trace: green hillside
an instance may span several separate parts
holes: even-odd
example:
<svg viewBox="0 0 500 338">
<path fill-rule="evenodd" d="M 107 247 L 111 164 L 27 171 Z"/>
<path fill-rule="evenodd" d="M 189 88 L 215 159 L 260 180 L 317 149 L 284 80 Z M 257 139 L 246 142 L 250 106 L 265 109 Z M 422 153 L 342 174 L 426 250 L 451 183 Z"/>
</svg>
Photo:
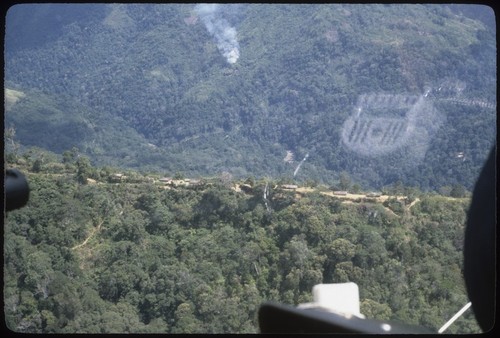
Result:
<svg viewBox="0 0 500 338">
<path fill-rule="evenodd" d="M 298 161 L 309 152 L 310 156 L 295 179 L 301 183 L 309 178 L 332 185 L 344 170 L 363 186 L 378 188 L 399 181 L 425 189 L 457 184 L 471 188 L 495 136 L 496 130 L 496 57 L 495 30 L 486 24 L 492 12 L 479 6 L 411 5 L 296 5 L 238 4 L 204 8 L 190 4 L 168 5 L 73 5 L 55 4 L 49 6 L 17 5 L 10 9 L 7 16 L 5 78 L 6 88 L 32 94 L 6 112 L 6 126 L 15 128 L 22 144 L 39 146 L 61 153 L 61 144 L 77 145 L 97 164 L 109 164 L 132 168 L 148 167 L 169 172 L 181 171 L 191 175 L 215 175 L 226 170 L 238 177 L 292 176 L 295 166 L 282 162 L 287 151 L 292 151 Z M 393 95 L 404 101 L 409 97 L 421 97 L 427 92 L 424 102 L 432 107 L 418 116 L 416 130 L 399 147 L 379 156 L 366 156 L 376 144 L 365 141 L 365 155 L 355 151 L 341 140 L 347 120 L 354 115 L 364 95 Z M 44 117 L 49 103 L 54 114 L 64 113 L 68 122 Z M 82 119 L 103 127 L 104 134 L 97 138 Z M 376 119 L 391 115 L 392 101 L 383 110 L 371 112 Z M 385 121 L 380 128 L 372 127 L 371 133 L 396 133 Z M 238 50 L 239 58 L 231 64 L 225 44 Z M 402 122 L 411 106 L 403 106 L 398 113 Z M 457 161 L 455 154 L 466 153 L 466 161 Z M 38 130 L 53 130 L 58 132 L 40 134 Z M 367 103 L 364 113 L 375 108 Z M 43 37 L 37 33 L 42 29 L 48 33 Z M 130 142 L 121 141 L 124 133 Z M 130 154 L 126 161 L 122 153 Z"/>
<path fill-rule="evenodd" d="M 30 200 L 25 208 L 8 213 L 4 227 L 4 297 L 6 326 L 13 331 L 39 333 L 258 333 L 257 310 L 265 300 L 294 305 L 312 301 L 312 286 L 319 283 L 355 282 L 359 285 L 361 311 L 366 317 L 424 326 L 436 331 L 468 301 L 462 275 L 464 226 L 469 199 L 418 193 L 404 187 L 391 193 L 383 204 L 372 198 L 347 199 L 332 196 L 326 187 L 300 187 L 295 191 L 284 189 L 279 181 L 252 180 L 236 181 L 226 176 L 199 179 L 175 177 L 165 184 L 159 174 L 123 171 L 116 168 L 92 166 L 87 158 L 74 152 L 66 152 L 62 163 L 53 154 L 34 149 L 22 156 L 8 155 L 7 166 L 20 168 L 27 176 L 31 189 Z M 468 311 L 449 328 L 447 333 L 480 333 L 472 312 Z"/>
<path fill-rule="evenodd" d="M 370 318 L 423 326 L 436 331 L 469 301 L 463 279 L 463 236 L 472 189 L 496 136 L 496 29 L 494 11 L 483 5 L 414 4 L 18 4 L 7 11 L 4 57 L 4 167 L 19 169 L 27 175 L 31 191 L 28 206 L 8 213 L 4 223 L 4 295 L 5 325 L 15 332 L 29 333 L 258 333 L 257 308 L 267 300 L 296 306 L 311 301 L 313 284 L 355 282 L 360 288 L 361 313 Z M 465 334 L 481 333 L 470 309 L 445 332 Z"/>
</svg>

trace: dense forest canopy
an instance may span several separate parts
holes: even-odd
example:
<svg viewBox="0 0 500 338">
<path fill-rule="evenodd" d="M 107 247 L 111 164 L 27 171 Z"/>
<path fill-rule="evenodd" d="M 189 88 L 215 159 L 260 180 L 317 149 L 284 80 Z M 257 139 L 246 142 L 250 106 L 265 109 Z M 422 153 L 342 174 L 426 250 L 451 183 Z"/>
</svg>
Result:
<svg viewBox="0 0 500 338">
<path fill-rule="evenodd" d="M 6 112 L 6 126 L 15 128 L 21 145 L 42 147 L 60 153 L 77 145 L 94 163 L 193 175 L 214 175 L 226 171 L 237 177 L 288 177 L 301 183 L 310 178 L 328 184 L 338 182 L 340 172 L 345 171 L 359 184 L 377 189 L 398 181 L 427 190 L 459 183 L 470 190 L 496 134 L 496 32 L 492 10 L 486 6 L 346 4 L 301 5 L 261 4 L 196 5 L 45 4 L 38 5 L 25 4 L 12 7 L 8 12 L 5 47 L 5 86 L 23 95 Z M 296 165 L 306 154 L 310 154 L 298 173 L 293 175 Z M 295 155 L 295 163 L 282 161 L 288 150 Z"/>
<path fill-rule="evenodd" d="M 197 180 L 178 177 L 166 180 L 157 174 L 144 174 L 107 167 L 93 167 L 88 159 L 75 150 L 66 152 L 61 162 L 55 154 L 33 148 L 20 156 L 9 152 L 7 165 L 17 167 L 27 174 L 31 192 L 27 207 L 9 213 L 5 223 L 4 252 L 4 301 L 7 328 L 17 332 L 60 333 L 258 333 L 257 312 L 264 300 L 293 305 L 310 302 L 315 284 L 354 282 L 360 287 L 360 312 L 369 318 L 423 326 L 436 331 L 468 301 L 463 278 L 463 242 L 465 218 L 470 199 L 418 192 L 412 188 L 396 185 L 384 194 L 385 200 L 358 195 L 350 199 L 332 195 L 327 186 L 301 187 L 294 191 L 286 188 L 278 181 L 254 180 L 236 181 L 224 176 Z M 449 333 L 480 333 L 472 311 L 468 311 L 448 329 Z"/>
<path fill-rule="evenodd" d="M 258 333 L 257 312 L 264 300 L 296 305 L 312 301 L 311 287 L 320 283 L 356 282 L 359 286 L 361 311 L 366 317 L 423 326 L 435 331 L 469 301 L 463 281 L 463 237 L 471 191 L 496 135 L 496 28 L 493 10 L 483 5 L 377 4 L 19 4 L 6 12 L 4 166 L 18 168 L 27 175 L 31 191 L 27 207 L 10 212 L 4 223 L 4 298 L 6 327 L 17 332 L 56 333 Z M 481 332 L 470 309 L 448 329 L 448 333 L 477 333 Z"/>
</svg>

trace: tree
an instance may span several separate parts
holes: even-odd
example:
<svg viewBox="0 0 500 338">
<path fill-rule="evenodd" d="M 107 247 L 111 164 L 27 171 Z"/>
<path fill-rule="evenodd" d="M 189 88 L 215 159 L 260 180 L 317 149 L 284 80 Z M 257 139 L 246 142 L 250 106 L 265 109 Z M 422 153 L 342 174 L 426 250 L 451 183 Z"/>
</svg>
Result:
<svg viewBox="0 0 500 338">
<path fill-rule="evenodd" d="M 26 285 L 29 286 L 33 293 L 40 296 L 45 299 L 49 296 L 49 286 L 54 278 L 54 272 L 51 265 L 51 259 L 48 253 L 42 251 L 42 252 L 36 254 L 32 254 L 29 256 L 25 267 L 27 276 L 25 280 Z"/>
<path fill-rule="evenodd" d="M 348 261 L 354 257 L 355 251 L 355 245 L 348 240 L 343 238 L 339 238 L 328 244 L 326 253 L 330 260 L 338 262 Z"/>
<path fill-rule="evenodd" d="M 80 156 L 76 162 L 77 166 L 77 182 L 83 185 L 87 184 L 87 180 L 91 175 L 92 171 L 92 167 L 91 166 L 90 161 L 87 157 L 83 156 Z"/>
<path fill-rule="evenodd" d="M 6 149 L 4 150 L 9 150 L 9 154 L 11 154 L 14 161 L 16 161 L 18 156 L 18 152 L 20 147 L 20 145 L 15 139 L 16 132 L 15 128 L 12 126 L 10 127 L 5 129 L 4 137 L 5 137 L 6 144 L 5 145 Z"/>
<path fill-rule="evenodd" d="M 450 196 L 450 195 L 452 188 L 453 187 L 447 186 L 443 186 L 441 187 L 440 187 L 438 191 L 439 193 L 440 194 L 444 196 Z"/>
<path fill-rule="evenodd" d="M 230 173 L 226 171 L 224 171 L 219 175 L 219 179 L 221 183 L 223 186 L 228 188 L 231 186 L 233 179 L 233 175 Z"/>
<path fill-rule="evenodd" d="M 42 168 L 42 160 L 41 158 L 37 158 L 34 162 L 32 167 L 32 171 L 36 173 L 40 172 Z"/>
<path fill-rule="evenodd" d="M 116 305 L 113 304 L 107 311 L 103 313 L 101 317 L 102 325 L 102 331 L 105 333 L 129 333 L 142 332 L 144 329 L 144 325 L 139 319 L 136 309 L 128 303 L 123 302 L 119 301 Z"/>
<path fill-rule="evenodd" d="M 76 159 L 76 155 L 73 151 L 67 150 L 63 152 L 62 157 L 62 162 L 65 164 L 69 164 L 74 163 L 75 159 Z"/>
<path fill-rule="evenodd" d="M 401 180 L 397 180 L 392 186 L 391 189 L 391 193 L 394 195 L 400 195 L 403 193 L 404 187 L 404 186 Z"/>
<path fill-rule="evenodd" d="M 360 312 L 368 318 L 372 319 L 385 320 L 390 320 L 392 315 L 392 311 L 390 307 L 386 304 L 381 304 L 371 299 L 364 299 L 360 305 Z"/>
<path fill-rule="evenodd" d="M 28 333 L 42 333 L 42 317 L 37 307 L 37 302 L 30 291 L 22 290 L 20 293 L 20 297 L 19 312 L 21 315 L 16 324 L 12 329 L 17 332 Z"/>
<path fill-rule="evenodd" d="M 50 286 L 49 290 L 51 295 L 48 300 L 50 305 L 50 310 L 58 317 L 58 326 L 63 327 L 76 317 L 82 310 L 80 299 L 78 295 L 77 285 L 74 280 L 72 280 L 66 276 L 61 271 L 57 271 L 54 275 L 54 280 Z"/>
<path fill-rule="evenodd" d="M 168 324 L 161 318 L 156 318 L 152 320 L 145 326 L 145 327 L 142 333 L 168 333 Z"/>
<path fill-rule="evenodd" d="M 184 179 L 184 174 L 181 172 L 176 172 L 173 177 L 174 180 L 180 180 Z"/>
<path fill-rule="evenodd" d="M 342 171 L 339 176 L 339 188 L 344 191 L 348 191 L 351 184 L 351 179 L 348 173 L 344 171 Z"/>
<path fill-rule="evenodd" d="M 461 198 L 465 197 L 466 193 L 466 190 L 464 186 L 460 184 L 454 184 L 451 189 L 450 194 L 451 197 L 456 198 Z"/>
<path fill-rule="evenodd" d="M 43 331 L 45 332 L 52 333 L 56 333 L 58 329 L 57 320 L 56 316 L 50 311 L 48 310 L 42 310 L 41 312 Z"/>
<path fill-rule="evenodd" d="M 352 186 L 351 190 L 353 194 L 358 194 L 361 190 L 361 186 L 357 183 L 356 183 Z"/>
<path fill-rule="evenodd" d="M 175 323 L 172 328 L 171 333 L 181 333 L 185 334 L 194 333 L 199 333 L 203 332 L 201 324 L 194 314 L 193 307 L 191 303 L 186 302 L 180 304 L 177 308 L 175 312 Z"/>
</svg>

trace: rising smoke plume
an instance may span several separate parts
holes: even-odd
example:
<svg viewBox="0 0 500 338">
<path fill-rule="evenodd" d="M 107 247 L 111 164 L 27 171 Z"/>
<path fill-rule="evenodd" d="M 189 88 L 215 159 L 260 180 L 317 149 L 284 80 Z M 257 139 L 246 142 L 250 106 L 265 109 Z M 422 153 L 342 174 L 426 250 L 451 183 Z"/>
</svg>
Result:
<svg viewBox="0 0 500 338">
<path fill-rule="evenodd" d="M 309 153 L 307 153 L 303 159 L 298 165 L 295 170 L 293 174 L 293 177 L 295 177 L 300 169 L 301 166 L 306 160 L 309 156 Z"/>
<path fill-rule="evenodd" d="M 219 4 L 197 4 L 194 9 L 206 27 L 207 31 L 214 37 L 219 50 L 226 59 L 228 63 L 233 64 L 237 61 L 240 55 L 239 50 L 239 44 L 237 38 L 237 33 L 235 28 L 230 26 L 229 22 L 222 17 L 220 6 Z"/>
</svg>

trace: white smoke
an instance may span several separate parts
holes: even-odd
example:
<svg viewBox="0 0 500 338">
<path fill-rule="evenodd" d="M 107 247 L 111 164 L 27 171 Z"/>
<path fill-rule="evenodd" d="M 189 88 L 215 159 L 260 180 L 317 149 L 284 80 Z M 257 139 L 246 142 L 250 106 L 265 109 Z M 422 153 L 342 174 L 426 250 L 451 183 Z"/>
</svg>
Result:
<svg viewBox="0 0 500 338">
<path fill-rule="evenodd" d="M 226 59 L 228 63 L 233 64 L 237 61 L 240 55 L 236 29 L 230 26 L 229 22 L 225 19 L 221 17 L 220 6 L 219 4 L 197 4 L 194 9 L 201 19 L 206 27 L 207 30 L 215 39 L 219 50 Z"/>
<path fill-rule="evenodd" d="M 297 174 L 300 168 L 304 161 L 307 161 L 305 160 L 309 157 L 309 153 L 307 153 L 303 159 L 298 165 L 295 170 L 293 176 L 295 177 Z"/>
<path fill-rule="evenodd" d="M 265 185 L 263 197 L 266 208 L 269 213 L 271 209 L 270 208 L 268 204 L 267 196 L 268 188 L 268 182 L 266 182 L 266 187 Z"/>
</svg>

